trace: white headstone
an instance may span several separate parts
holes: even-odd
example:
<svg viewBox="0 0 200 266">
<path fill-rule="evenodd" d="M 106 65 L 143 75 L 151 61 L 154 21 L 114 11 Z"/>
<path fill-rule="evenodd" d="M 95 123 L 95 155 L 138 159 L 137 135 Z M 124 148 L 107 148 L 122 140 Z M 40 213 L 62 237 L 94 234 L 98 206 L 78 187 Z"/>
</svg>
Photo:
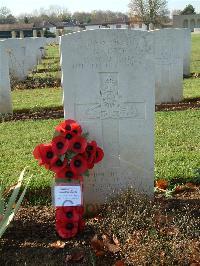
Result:
<svg viewBox="0 0 200 266">
<path fill-rule="evenodd" d="M 145 191 L 153 195 L 154 165 L 154 91 L 155 83 L 153 55 L 153 36 L 150 32 L 135 31 L 123 29 L 102 29 L 74 33 L 63 36 L 61 42 L 62 63 L 64 94 L 64 103 L 65 119 L 75 119 L 82 125 L 85 130 L 89 132 L 90 138 L 96 140 L 99 145 L 104 148 L 105 156 L 103 160 L 91 173 L 89 178 L 85 178 L 84 187 L 84 197 L 86 204 L 104 203 L 107 197 L 111 196 L 112 192 L 127 188 L 132 186 L 141 191 Z"/>
<path fill-rule="evenodd" d="M 16 39 L 7 39 L 6 42 L 7 49 L 9 53 L 9 67 L 11 75 L 19 80 L 24 80 L 27 76 L 30 71 L 37 65 L 42 56 L 42 53 L 40 48 L 45 46 L 46 44 L 46 38 L 41 37 L 39 38 L 34 38 L 30 37 L 32 38 Z"/>
<path fill-rule="evenodd" d="M 189 29 L 182 29 L 183 31 L 183 35 L 184 35 L 183 39 L 184 47 L 184 53 L 183 70 L 183 74 L 187 76 L 190 75 L 190 68 L 191 52 L 191 30 Z"/>
<path fill-rule="evenodd" d="M 9 57 L 9 65 L 10 73 L 14 79 L 15 78 L 21 80 L 25 79 L 26 75 L 25 70 L 25 62 L 26 48 L 24 44 L 24 40 L 26 39 L 19 39 L 13 38 L 15 39 L 7 39 L 5 42 L 5 43 Z"/>
<path fill-rule="evenodd" d="M 6 52 L 5 43 L 5 41 L 0 41 L 0 114 L 12 113 L 11 91 L 10 84 L 9 74 L 8 55 Z"/>
<path fill-rule="evenodd" d="M 156 103 L 160 103 L 175 102 L 181 101 L 183 98 L 183 57 L 184 59 L 183 53 L 184 49 L 183 40 L 183 31 L 178 29 L 165 29 L 161 30 L 156 30 L 152 32 L 154 35 L 155 62 L 156 83 L 155 92 L 155 99 Z"/>
<path fill-rule="evenodd" d="M 200 28 L 194 28 L 194 33 L 198 33 L 199 35 L 200 31 Z"/>
</svg>

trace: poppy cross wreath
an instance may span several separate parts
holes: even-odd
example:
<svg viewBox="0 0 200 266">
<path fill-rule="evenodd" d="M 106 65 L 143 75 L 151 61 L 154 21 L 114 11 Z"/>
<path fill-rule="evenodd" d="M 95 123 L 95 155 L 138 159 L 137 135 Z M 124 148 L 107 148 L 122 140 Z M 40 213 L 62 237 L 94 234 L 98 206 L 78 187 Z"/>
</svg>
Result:
<svg viewBox="0 0 200 266">
<path fill-rule="evenodd" d="M 88 134 L 83 134 L 82 127 L 75 121 L 70 119 L 62 122 L 56 127 L 54 136 L 51 142 L 47 144 L 40 144 L 35 147 L 33 154 L 36 160 L 40 163 L 38 164 L 55 173 L 55 181 L 73 182 L 74 181 L 79 182 L 82 186 L 83 180 L 83 176 L 88 176 L 88 170 L 93 168 L 95 164 L 96 164 L 102 160 L 104 156 L 103 150 L 97 145 L 96 141 L 87 141 Z M 65 238 L 71 238 L 84 229 L 84 223 L 83 216 L 84 210 L 83 206 L 64 206 L 60 207 L 56 207 L 56 230 L 60 237 Z"/>
</svg>

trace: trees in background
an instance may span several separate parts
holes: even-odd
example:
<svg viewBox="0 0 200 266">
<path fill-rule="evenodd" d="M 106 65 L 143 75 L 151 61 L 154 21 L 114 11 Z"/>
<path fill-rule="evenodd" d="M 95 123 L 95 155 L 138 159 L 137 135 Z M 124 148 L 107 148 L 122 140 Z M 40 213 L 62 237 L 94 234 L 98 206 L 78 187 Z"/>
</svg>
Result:
<svg viewBox="0 0 200 266">
<path fill-rule="evenodd" d="M 136 17 L 147 26 L 148 30 L 150 24 L 155 25 L 153 26 L 158 25 L 169 20 L 169 11 L 167 7 L 167 0 L 131 0 L 129 4 L 130 14 L 132 17 Z"/>
<path fill-rule="evenodd" d="M 171 16 L 177 15 L 181 15 L 181 13 L 182 11 L 178 9 L 173 9 L 175 10 L 172 10 L 171 14 L 173 15 Z"/>
<path fill-rule="evenodd" d="M 13 23 L 17 22 L 24 23 L 36 23 L 44 21 L 55 22 L 59 22 L 63 21 L 68 22 L 74 22 L 83 24 L 86 23 L 97 23 L 102 22 L 100 23 L 107 22 L 117 20 L 119 19 L 123 21 L 127 20 L 128 18 L 127 14 L 120 12 L 114 12 L 109 10 L 105 11 L 99 10 L 95 10 L 91 12 L 75 12 L 72 14 L 69 12 L 67 8 L 56 5 L 52 5 L 47 8 L 40 8 L 35 10 L 31 13 L 30 14 L 24 13 L 20 14 L 17 18 L 17 19 L 12 15 L 10 10 L 6 7 L 1 7 L 0 10 L 0 23 Z"/>
<path fill-rule="evenodd" d="M 181 13 L 181 15 L 185 15 L 196 14 L 195 9 L 190 3 L 189 5 L 187 5 Z"/>
<path fill-rule="evenodd" d="M 124 20 L 128 19 L 128 16 L 125 14 L 121 12 L 114 12 L 109 10 L 105 11 L 99 10 L 95 10 L 90 13 L 88 12 L 76 12 L 72 15 L 72 19 L 80 23 L 91 23 L 106 22 L 115 20 L 119 19 Z"/>
<path fill-rule="evenodd" d="M 37 10 L 34 10 L 32 14 L 22 14 L 18 17 L 18 21 L 23 22 L 24 22 L 25 18 L 30 22 L 28 23 L 35 22 L 40 22 L 46 20 L 44 21 L 55 22 L 64 21 L 69 22 L 71 21 L 83 24 L 86 23 L 92 23 L 105 22 L 112 21 L 118 19 L 124 20 L 128 19 L 128 15 L 121 12 L 115 12 L 108 10 L 109 11 L 95 10 L 91 12 L 75 12 L 72 14 L 65 8 L 59 6 L 53 5 L 55 6 L 51 6 L 47 9 L 41 8 Z"/>
<path fill-rule="evenodd" d="M 71 13 L 66 8 L 56 5 L 51 5 L 53 6 L 48 6 L 50 7 L 46 9 L 44 8 L 40 8 L 35 10 L 30 14 L 26 14 L 26 13 L 18 15 L 18 21 L 21 22 L 25 22 L 26 24 L 25 20 L 31 23 L 46 21 L 53 22 L 70 21 L 71 19 Z"/>
<path fill-rule="evenodd" d="M 11 24 L 16 22 L 16 18 L 12 15 L 10 10 L 5 6 L 1 6 L 3 7 L 0 7 L 0 24 Z"/>
<path fill-rule="evenodd" d="M 91 13 L 87 12 L 75 12 L 72 16 L 72 20 L 82 24 L 85 23 L 90 23 L 91 21 Z"/>
</svg>

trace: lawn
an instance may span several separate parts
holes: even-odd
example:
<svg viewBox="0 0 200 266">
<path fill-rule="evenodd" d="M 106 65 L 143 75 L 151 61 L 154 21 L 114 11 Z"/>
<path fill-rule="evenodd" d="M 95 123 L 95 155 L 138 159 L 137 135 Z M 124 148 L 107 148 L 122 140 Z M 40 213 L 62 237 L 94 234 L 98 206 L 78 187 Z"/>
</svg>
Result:
<svg viewBox="0 0 200 266">
<path fill-rule="evenodd" d="M 16 90 L 12 92 L 12 97 L 14 109 L 14 112 L 26 109 L 26 110 L 30 109 L 34 111 L 43 108 L 48 108 L 60 106 L 62 105 L 62 89 L 60 88 L 45 88 L 41 89 L 36 89 L 20 90 Z"/>
<path fill-rule="evenodd" d="M 161 178 L 172 179 L 178 177 L 183 177 L 185 178 L 194 176 L 194 171 L 199 168 L 200 156 L 200 145 L 199 141 L 200 137 L 200 110 L 186 110 L 188 111 L 156 112 L 155 138 L 155 178 Z M 37 144 L 50 141 L 55 126 L 61 120 L 51 120 L 7 122 L 0 124 L 0 132 L 1 136 L 0 145 L 1 149 L 0 158 L 0 175 L 5 186 L 12 183 L 16 179 L 18 174 L 25 166 L 29 165 L 29 172 L 34 175 L 31 185 L 31 189 L 36 190 L 45 188 L 49 186 L 52 178 L 52 174 L 37 165 L 37 163 L 33 158 L 32 153 L 33 149 Z M 29 110 L 36 111 L 42 108 L 62 107 L 62 88 L 39 88 L 38 89 L 20 90 L 15 90 L 12 92 L 14 111 Z M 58 48 L 54 46 L 49 46 L 47 52 L 48 56 L 41 63 L 37 68 L 38 70 L 48 67 L 49 73 L 56 75 L 58 70 L 59 54 Z M 190 78 L 184 80 L 184 98 L 195 98 L 200 97 L 200 78 Z M 200 64 L 200 44 L 200 35 L 192 35 L 192 60 L 191 65 L 192 69 L 196 66 L 196 72 Z"/>
<path fill-rule="evenodd" d="M 194 176 L 194 170 L 200 167 L 200 141 L 199 143 L 200 135 L 200 110 L 186 110 L 188 111 L 168 112 L 160 112 L 156 113 L 156 122 L 155 135 L 156 139 L 155 148 L 155 177 L 160 178 L 172 179 L 178 177 L 190 177 Z"/>
<path fill-rule="evenodd" d="M 184 85 L 184 98 L 196 98 L 200 97 L 200 78 L 190 78 L 188 79 L 184 79 L 183 83 Z"/>
<path fill-rule="evenodd" d="M 22 91 L 20 90 L 14 90 L 12 93 L 13 102 L 14 110 L 15 111 L 22 109 L 26 109 L 30 108 L 37 109 L 41 107 L 54 107 L 61 106 L 61 98 L 62 93 L 61 88 L 45 88 L 39 89 L 32 90 L 27 89 Z M 43 77 L 43 78 L 47 76 L 52 77 L 56 77 L 56 78 L 60 77 L 59 64 L 59 50 L 57 46 L 48 46 L 47 51 L 47 58 L 43 59 L 41 63 L 37 67 L 38 73 L 34 74 L 35 77 Z M 192 34 L 192 47 L 191 68 L 191 72 L 200 73 L 200 34 Z M 190 78 L 188 79 L 184 79 L 183 83 L 184 89 L 183 94 L 184 92 L 184 98 L 195 98 L 200 97 L 200 78 Z M 45 70 L 41 73 L 40 72 L 41 70 Z"/>
<path fill-rule="evenodd" d="M 155 174 L 156 178 L 162 178 L 171 179 L 177 177 L 190 177 L 194 176 L 194 171 L 199 167 L 200 157 L 199 149 L 200 151 L 200 125 L 199 121 L 200 117 L 200 110 L 193 111 L 189 110 L 188 111 L 170 112 L 156 112 L 156 128 L 155 135 L 156 139 L 155 152 Z M 0 133 L 1 137 L 0 142 L 1 149 L 0 158 L 0 175 L 3 179 L 4 185 L 10 184 L 16 180 L 18 174 L 25 166 L 29 166 L 29 172 L 34 175 L 31 185 L 33 190 L 46 188 L 50 184 L 53 174 L 38 166 L 32 155 L 32 151 L 37 144 L 42 143 L 49 142 L 51 139 L 55 125 L 61 121 L 59 120 L 48 120 L 30 121 L 6 122 L 0 124 Z"/>
<path fill-rule="evenodd" d="M 192 48 L 191 65 L 191 72 L 200 73 L 200 34 L 192 34 Z"/>
<path fill-rule="evenodd" d="M 187 192 L 184 188 L 183 193 L 173 195 L 169 200 L 155 193 L 155 200 L 151 202 L 147 198 L 137 194 L 133 190 L 127 191 L 111 200 L 106 204 L 98 215 L 90 219 L 86 218 L 86 228 L 78 236 L 66 241 L 59 238 L 55 232 L 55 211 L 52 205 L 50 194 L 53 177 L 53 173 L 39 166 L 32 154 L 34 148 L 37 144 L 51 141 L 55 126 L 63 119 L 50 119 L 46 120 L 32 120 L 4 122 L 0 123 L 0 177 L 3 187 L 7 187 L 15 182 L 22 169 L 27 166 L 27 176 L 33 175 L 24 201 L 11 226 L 0 240 L 1 265 L 26 265 L 48 265 L 64 264 L 68 266 L 68 261 L 72 258 L 72 265 L 101 265 L 128 265 L 199 265 L 199 233 L 197 229 L 199 225 L 198 195 L 199 187 L 190 184 L 193 190 L 189 192 L 189 200 L 187 200 Z M 155 178 L 170 180 L 177 178 L 193 178 L 195 175 L 194 171 L 200 168 L 200 109 L 190 109 L 183 111 L 155 112 Z M 62 88 L 38 88 L 36 89 L 16 90 L 12 92 L 14 112 L 27 111 L 35 112 L 45 108 L 61 107 Z M 55 77 L 59 71 L 58 64 L 58 49 L 53 46 L 49 46 L 48 53 L 48 58 L 43 60 L 37 68 L 38 73 L 33 75 L 43 78 L 52 73 Z M 200 78 L 195 78 L 184 79 L 184 95 L 186 99 L 200 97 Z M 193 36 L 193 52 L 192 67 L 196 73 L 200 67 L 200 63 L 194 53 L 200 53 L 200 40 L 197 35 Z M 97 235 L 96 242 L 91 242 Z"/>
</svg>

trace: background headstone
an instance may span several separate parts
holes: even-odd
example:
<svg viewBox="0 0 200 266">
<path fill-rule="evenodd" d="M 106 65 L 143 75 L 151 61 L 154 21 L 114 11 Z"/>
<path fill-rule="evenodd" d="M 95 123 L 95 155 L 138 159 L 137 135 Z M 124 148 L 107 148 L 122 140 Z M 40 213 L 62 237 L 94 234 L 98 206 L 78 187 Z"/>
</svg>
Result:
<svg viewBox="0 0 200 266">
<path fill-rule="evenodd" d="M 187 76 L 190 75 L 190 68 L 191 52 L 191 44 L 192 46 L 191 37 L 191 30 L 189 29 L 182 29 L 183 33 L 184 37 L 183 35 L 184 49 L 184 53 L 183 70 L 183 74 Z"/>
<path fill-rule="evenodd" d="M 178 29 L 164 29 L 162 30 L 156 30 L 152 32 L 154 35 L 155 62 L 156 83 L 155 86 L 155 99 L 156 103 L 160 103 L 175 102 L 181 101 L 183 98 L 183 61 L 184 56 L 183 54 L 184 50 L 183 31 Z"/>
<path fill-rule="evenodd" d="M 9 75 L 8 54 L 6 52 L 5 43 L 4 41 L 0 41 L 0 114 L 12 113 L 13 109 L 12 111 L 11 92 Z"/>
<path fill-rule="evenodd" d="M 25 79 L 30 71 L 38 64 L 41 59 L 42 55 L 41 48 L 44 48 L 47 44 L 54 43 L 55 40 L 52 38 L 48 39 L 43 37 L 38 38 L 30 37 L 31 38 L 17 39 L 9 39 L 5 40 L 6 45 L 8 53 L 9 53 L 9 64 L 10 74 L 11 74 L 13 78 L 15 78 L 20 81 Z"/>
<path fill-rule="evenodd" d="M 112 192 L 127 188 L 132 186 L 141 191 L 153 194 L 154 166 L 154 107 L 155 103 L 154 98 L 155 77 L 153 55 L 154 55 L 153 44 L 153 33 L 120 29 L 115 30 L 107 29 L 80 32 L 66 35 L 62 37 L 61 44 L 64 97 L 64 104 L 65 118 L 76 119 L 90 135 L 91 139 L 95 139 L 100 146 L 104 149 L 105 157 L 101 164 L 95 167 L 89 178 L 85 178 L 84 189 L 84 197 L 86 204 L 104 203 L 107 197 L 111 196 Z"/>
</svg>

